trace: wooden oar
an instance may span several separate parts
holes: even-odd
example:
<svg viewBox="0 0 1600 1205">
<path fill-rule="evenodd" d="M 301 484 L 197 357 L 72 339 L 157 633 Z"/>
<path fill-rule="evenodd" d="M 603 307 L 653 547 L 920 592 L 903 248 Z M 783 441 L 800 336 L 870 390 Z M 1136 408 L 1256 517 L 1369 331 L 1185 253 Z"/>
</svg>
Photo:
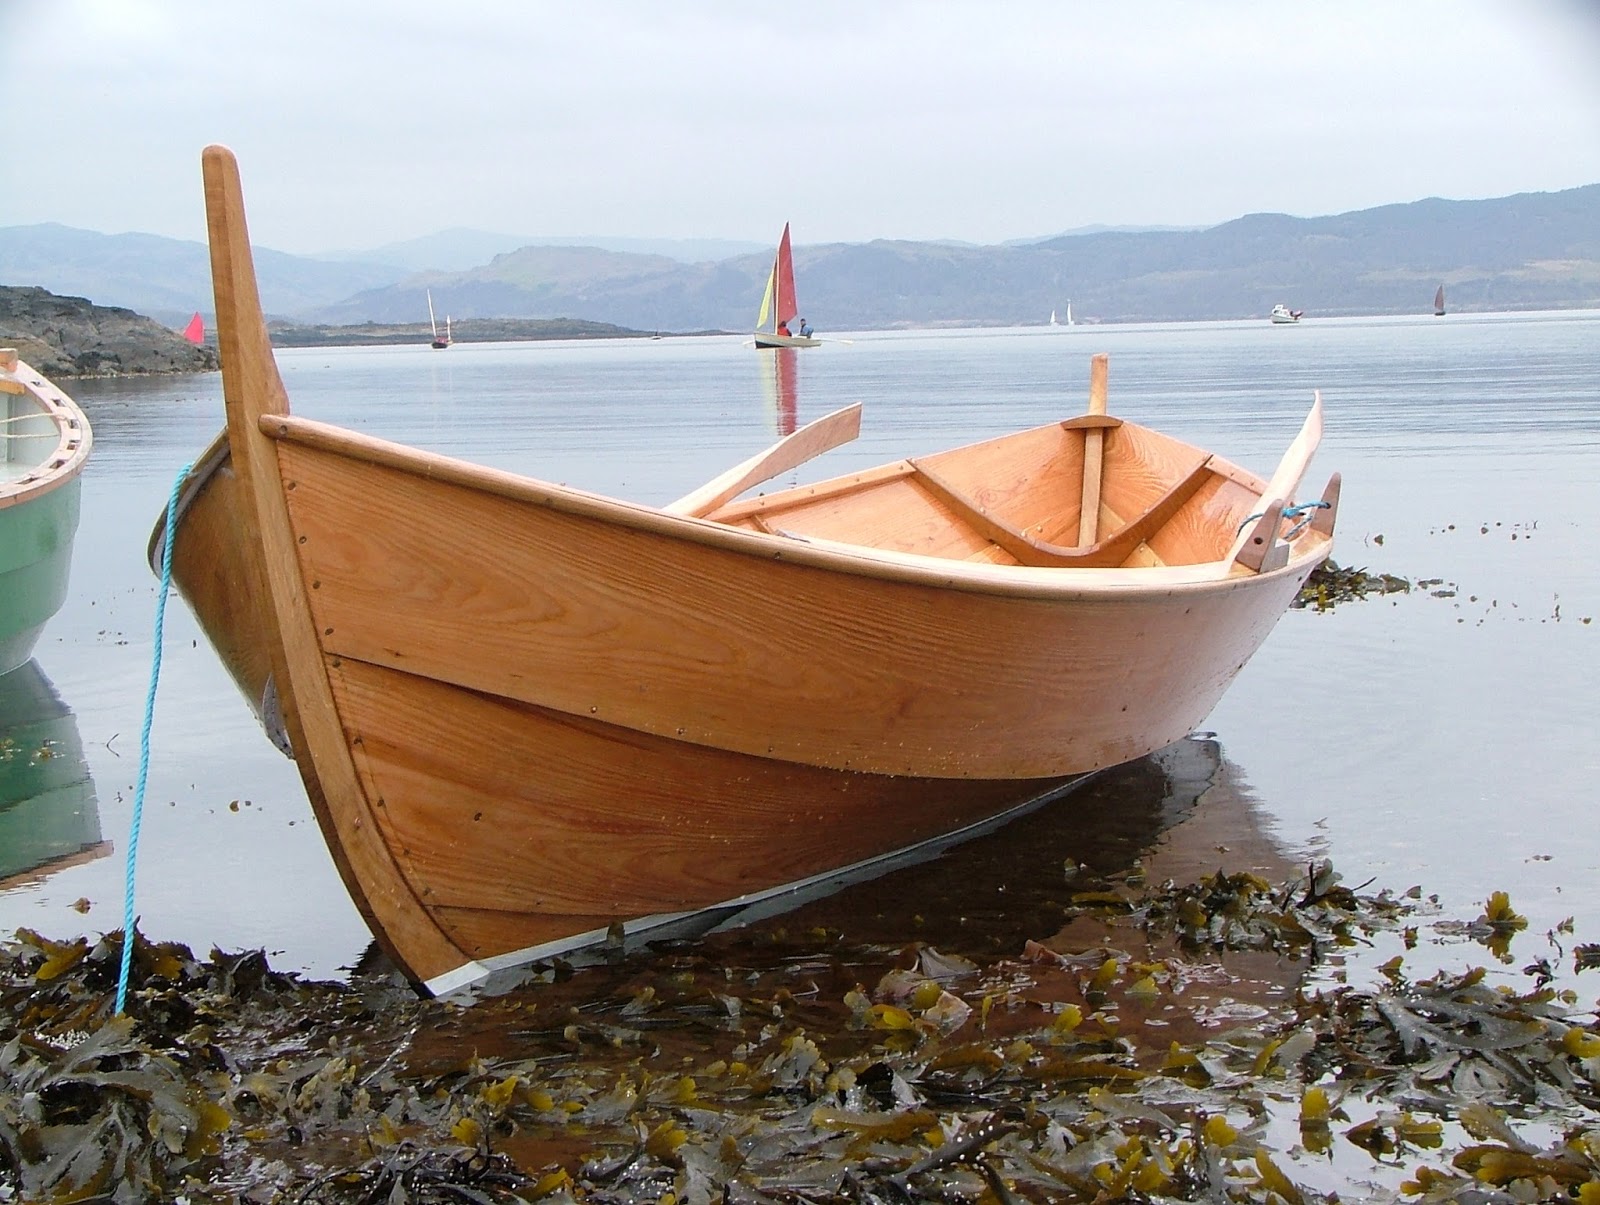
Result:
<svg viewBox="0 0 1600 1205">
<path fill-rule="evenodd" d="M 1314 403 L 1300 431 L 1286 451 L 1260 498 L 1263 509 L 1269 509 L 1275 503 L 1281 506 L 1289 506 L 1322 436 L 1323 428 L 1323 410 L 1319 390 L 1314 395 Z M 1258 523 L 1248 523 L 1238 535 L 1223 563 L 1231 566 L 1255 533 Z"/>
<path fill-rule="evenodd" d="M 859 433 L 862 406 L 857 402 L 807 424 L 755 456 L 721 474 L 709 482 L 663 508 L 669 513 L 697 517 L 706 515 L 751 487 L 798 466 L 823 453 L 855 438 Z"/>
</svg>

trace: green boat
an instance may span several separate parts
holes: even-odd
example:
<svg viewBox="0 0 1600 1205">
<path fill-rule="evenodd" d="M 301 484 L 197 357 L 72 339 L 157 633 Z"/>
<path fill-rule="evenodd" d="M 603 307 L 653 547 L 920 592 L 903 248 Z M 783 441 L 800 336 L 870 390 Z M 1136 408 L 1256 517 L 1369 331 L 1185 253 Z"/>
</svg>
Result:
<svg viewBox="0 0 1600 1205">
<path fill-rule="evenodd" d="M 72 544 L 79 517 L 80 475 L 92 446 L 91 429 L 82 411 L 66 394 L 20 359 L 14 349 L 0 349 L 0 675 L 8 674 L 27 662 L 44 627 L 66 598 Z"/>
<path fill-rule="evenodd" d="M 0 891 L 31 883 L 58 870 L 108 855 L 112 846 L 102 838 L 96 794 L 74 715 L 34 660 L 0 679 Z"/>
</svg>

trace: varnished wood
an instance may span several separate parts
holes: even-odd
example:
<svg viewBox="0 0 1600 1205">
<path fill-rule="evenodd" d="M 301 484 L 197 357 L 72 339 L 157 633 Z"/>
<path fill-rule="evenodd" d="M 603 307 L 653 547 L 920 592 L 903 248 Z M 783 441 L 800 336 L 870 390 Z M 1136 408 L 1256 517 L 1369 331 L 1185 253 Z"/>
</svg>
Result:
<svg viewBox="0 0 1600 1205">
<path fill-rule="evenodd" d="M 275 445 L 258 432 L 263 417 L 288 414 L 288 399 L 277 370 L 259 301 L 236 159 L 226 147 L 208 146 L 202 159 L 217 327 L 232 465 L 239 479 L 241 502 L 236 521 L 246 552 L 248 582 L 271 598 L 275 633 L 268 635 L 285 721 L 307 794 L 345 884 L 384 948 L 414 975 L 425 979 L 461 964 L 461 954 L 420 908 L 399 874 L 393 854 L 376 832 L 331 695 L 297 571 Z"/>
<path fill-rule="evenodd" d="M 1341 488 L 1341 475 L 1335 471 L 1330 478 L 1320 500 L 1326 505 L 1318 510 L 1311 524 L 1312 530 L 1331 539 L 1335 527 Z"/>
<path fill-rule="evenodd" d="M 1102 482 L 1102 462 L 1104 431 L 1097 427 L 1087 427 L 1084 432 L 1085 442 L 1080 526 L 1077 543 L 1083 547 L 1093 545 L 1097 540 Z M 1107 397 L 1108 357 L 1105 353 L 1098 353 L 1092 357 L 1088 412 L 1089 416 L 1100 416 L 1106 413 Z"/>
<path fill-rule="evenodd" d="M 1319 392 L 1315 392 L 1312 407 L 1299 432 L 1287 449 L 1261 495 L 1268 504 L 1278 503 L 1280 510 L 1291 502 L 1307 467 L 1319 444 L 1323 430 L 1323 409 Z M 1258 560 L 1257 551 L 1260 547 L 1255 528 L 1240 530 L 1228 559 L 1236 563 L 1259 568 L 1251 563 Z M 1266 558 L 1261 564 L 1276 563 L 1277 556 L 1262 554 Z M 1248 557 L 1244 555 L 1248 541 L 1252 549 Z"/>
<path fill-rule="evenodd" d="M 798 505 L 864 491 L 883 481 L 905 476 L 915 471 L 908 461 L 900 461 L 869 470 L 756 498 L 731 503 L 705 516 L 723 524 L 736 524 L 749 515 L 782 511 Z"/>
<path fill-rule="evenodd" d="M 1268 484 L 1225 460 L 1129 422 L 1071 420 L 742 502 L 732 497 L 834 442 L 858 414 L 800 432 L 666 508 L 647 507 L 473 465 L 289 414 L 260 313 L 233 156 L 215 147 L 206 153 L 207 197 L 228 422 L 226 453 L 195 473 L 174 538 L 177 583 L 253 704 L 275 690 L 292 751 L 336 864 L 378 938 L 413 980 L 439 991 L 479 979 L 493 967 L 598 938 L 615 922 L 639 926 L 809 880 L 997 815 L 1045 789 L 1166 745 L 1200 722 L 1330 547 L 1331 531 L 1309 523 L 1285 540 L 1275 519 L 1256 522 L 1267 559 L 1252 572 L 1225 555 Z M 1090 419 L 1104 414 L 1105 359 L 1096 360 Z M 1308 454 L 1293 445 L 1275 484 Z"/>
<path fill-rule="evenodd" d="M 1118 525 L 1111 535 L 1086 548 L 1073 548 L 1055 545 L 999 521 L 925 465 L 915 461 L 921 482 L 965 518 L 976 530 L 1002 548 L 1021 565 L 1094 568 L 1121 566 L 1141 544 L 1154 536 L 1198 490 L 1208 477 L 1206 466 L 1209 456 L 1204 458 L 1136 518 Z"/>
<path fill-rule="evenodd" d="M 286 443 L 279 450 L 313 626 L 326 652 L 697 744 L 842 769 L 941 777 L 1047 777 L 1126 760 L 1125 748 L 1164 745 L 1201 719 L 1207 706 L 1194 687 L 1225 679 L 1248 651 L 1238 635 L 1285 608 L 1297 585 L 1247 591 L 1221 580 L 1174 605 L 1166 592 L 1151 600 L 1112 591 L 1073 602 L 952 589 L 949 582 L 895 580 L 873 571 L 799 561 L 812 545 L 783 543 L 783 556 L 771 555 L 772 537 L 751 537 L 744 549 L 662 538 L 543 506 L 530 506 Z M 468 530 L 497 549 L 492 557 L 458 535 Z M 993 729 L 1006 738 L 973 741 L 971 733 Z"/>
<path fill-rule="evenodd" d="M 8 394 L 27 397 L 38 411 L 39 419 L 48 426 L 40 443 L 48 446 L 30 449 L 24 463 L 32 462 L 26 471 L 15 477 L 0 477 L 0 509 L 23 505 L 77 480 L 87 463 L 94 443 L 90 423 L 75 401 L 26 362 L 19 359 L 15 349 L 0 348 L 0 384 Z M 0 424 L 0 463 L 5 463 L 3 428 Z"/>
<path fill-rule="evenodd" d="M 665 507 L 669 513 L 696 516 L 706 515 L 754 486 L 793 469 L 823 453 L 858 437 L 862 407 L 858 402 L 820 418 L 780 440 L 767 449 Z"/>
</svg>

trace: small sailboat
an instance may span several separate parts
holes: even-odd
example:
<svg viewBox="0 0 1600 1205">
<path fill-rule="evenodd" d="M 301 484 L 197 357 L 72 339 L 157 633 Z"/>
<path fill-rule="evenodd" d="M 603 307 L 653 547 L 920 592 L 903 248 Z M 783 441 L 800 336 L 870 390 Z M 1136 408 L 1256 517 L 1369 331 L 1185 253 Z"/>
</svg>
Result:
<svg viewBox="0 0 1600 1205">
<path fill-rule="evenodd" d="M 821 341 L 809 335 L 810 329 L 801 318 L 798 328 L 799 333 L 791 333 L 789 324 L 796 320 L 798 314 L 789 226 L 786 222 L 763 296 L 753 340 L 758 348 L 783 347 L 816 347 Z M 767 327 L 770 318 L 772 326 Z"/>
<path fill-rule="evenodd" d="M 1075 325 L 1072 312 L 1070 300 L 1066 304 L 1065 323 L 1068 327 Z"/>
<path fill-rule="evenodd" d="M 438 330 L 431 298 L 431 290 L 428 290 L 427 297 L 432 335 L 431 347 L 435 349 L 443 349 L 449 347 L 452 341 L 450 330 L 450 318 L 447 314 L 445 334 L 441 336 Z"/>
<path fill-rule="evenodd" d="M 1298 322 L 1304 312 L 1300 310 L 1292 310 L 1282 304 L 1276 304 L 1272 309 L 1270 316 L 1271 322 L 1275 324 L 1290 324 Z"/>
<path fill-rule="evenodd" d="M 1060 325 L 1057 319 L 1056 311 L 1053 309 L 1050 314 L 1048 326 L 1055 327 Z"/>
<path fill-rule="evenodd" d="M 1437 289 L 1434 300 L 1434 312 L 1435 316 L 1442 316 L 1446 315 L 1444 286 L 1441 284 Z"/>
<path fill-rule="evenodd" d="M 184 338 L 192 344 L 199 345 L 204 342 L 204 323 L 200 313 L 196 311 L 182 333 Z"/>
</svg>

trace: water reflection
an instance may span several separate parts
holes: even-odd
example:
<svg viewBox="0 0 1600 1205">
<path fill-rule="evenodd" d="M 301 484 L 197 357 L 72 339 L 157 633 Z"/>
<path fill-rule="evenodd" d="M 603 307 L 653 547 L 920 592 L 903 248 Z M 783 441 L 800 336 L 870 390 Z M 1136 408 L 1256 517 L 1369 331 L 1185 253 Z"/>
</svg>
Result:
<svg viewBox="0 0 1600 1205">
<path fill-rule="evenodd" d="M 762 376 L 762 386 L 769 426 L 777 436 L 786 436 L 796 431 L 798 416 L 798 354 L 795 348 L 757 348 L 756 353 Z"/>
<path fill-rule="evenodd" d="M 683 999 L 685 983 L 704 982 L 750 1000 L 784 1002 L 785 1016 L 828 1038 L 836 1055 L 862 1029 L 850 1019 L 849 993 L 874 988 L 886 974 L 915 967 L 928 947 L 951 966 L 964 957 L 987 982 L 1006 985 L 1007 1006 L 986 1014 L 981 1028 L 996 1041 L 1038 1024 L 1023 1001 L 1091 1000 L 1102 1020 L 1142 1049 L 1164 1050 L 1170 1041 L 1200 1041 L 1292 999 L 1313 964 L 1277 950 L 1182 948 L 1170 925 L 1149 934 L 1136 914 L 1085 904 L 1085 892 L 1110 896 L 1115 885 L 1189 883 L 1214 874 L 1247 870 L 1277 882 L 1290 878 L 1297 866 L 1271 834 L 1251 789 L 1211 735 L 1197 735 L 1097 776 L 1079 788 L 984 835 L 947 848 L 940 854 L 754 921 L 746 913 L 692 942 L 657 941 L 630 957 L 604 958 L 515 985 L 453 1016 L 449 1031 L 416 1040 L 413 1066 L 444 1065 L 466 1045 L 488 1058 L 571 1057 L 573 1046 L 561 1025 L 580 1014 L 597 1029 L 646 1025 L 640 1001 Z M 1109 956 L 1117 957 L 1123 986 L 1160 965 L 1170 987 L 1144 996 L 1120 990 L 1117 999 L 1090 1000 L 1081 982 Z M 680 1056 L 706 1062 L 711 1022 L 674 1037 L 665 1020 L 649 1036 L 667 1066 Z M 597 1063 L 610 1056 L 603 1046 L 583 1045 L 583 1056 Z M 638 1051 L 625 1045 L 614 1052 L 617 1063 L 638 1059 Z M 747 1040 L 734 1021 L 727 1042 Z M 527 1027 L 530 1014 L 559 1021 Z"/>
<path fill-rule="evenodd" d="M 37 882 L 60 869 L 105 857 L 111 850 L 111 843 L 102 840 L 95 791 L 74 715 L 35 661 L 0 677 L 0 891 Z"/>
<path fill-rule="evenodd" d="M 1148 756 L 1105 771 L 1066 795 L 981 837 L 951 847 L 932 860 L 899 869 L 806 904 L 775 922 L 793 930 L 827 928 L 842 932 L 847 940 L 874 943 L 926 942 L 943 951 L 976 957 L 1018 953 L 1028 940 L 1043 940 L 1060 931 L 1072 895 L 1098 881 L 1139 869 L 1154 884 L 1170 878 L 1182 883 L 1219 870 L 1247 869 L 1275 881 L 1291 875 L 1292 861 L 1266 830 L 1256 801 L 1214 737 L 1195 735 Z"/>
</svg>

